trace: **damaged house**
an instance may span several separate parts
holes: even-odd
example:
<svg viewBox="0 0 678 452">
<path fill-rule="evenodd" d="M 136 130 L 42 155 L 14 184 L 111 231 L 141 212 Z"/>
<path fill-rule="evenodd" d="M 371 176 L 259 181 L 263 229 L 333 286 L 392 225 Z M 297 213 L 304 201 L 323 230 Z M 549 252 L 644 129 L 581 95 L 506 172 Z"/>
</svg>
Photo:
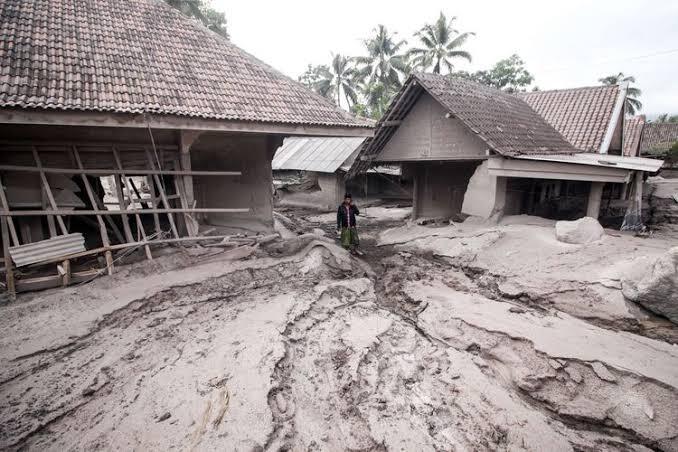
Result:
<svg viewBox="0 0 678 452">
<path fill-rule="evenodd" d="M 36 289 L 85 280 L 103 271 L 112 272 L 117 253 L 139 248 L 151 260 L 151 244 L 192 241 L 209 232 L 212 240 L 233 233 L 263 233 L 272 230 L 271 162 L 276 149 L 287 135 L 354 136 L 364 137 L 371 134 L 371 125 L 358 120 L 159 0 L 34 1 L 7 0 L 0 7 L 2 50 L 0 54 L 0 201 L 8 289 L 23 290 Z"/>
<path fill-rule="evenodd" d="M 657 172 L 661 162 L 635 157 L 622 157 L 625 86 L 621 86 L 538 92 L 515 96 L 477 83 L 434 74 L 414 74 L 409 77 L 377 126 L 374 137 L 367 140 L 351 172 L 365 171 L 371 164 L 402 163 L 404 172 L 414 174 L 413 217 L 453 217 L 463 214 L 486 218 L 504 215 L 527 214 L 556 219 L 575 219 L 586 215 L 597 218 L 613 199 L 623 200 L 625 206 L 639 205 L 644 172 Z M 631 215 L 638 222 L 638 206 Z"/>
<path fill-rule="evenodd" d="M 355 160 L 365 139 L 350 137 L 287 137 L 277 151 L 272 162 L 273 173 L 279 199 L 282 204 L 306 206 L 324 209 L 333 209 L 342 201 L 344 193 L 348 191 L 355 197 L 368 198 L 411 199 L 411 188 L 402 177 L 400 167 L 396 165 L 371 167 L 365 172 L 348 179 L 347 174 Z"/>
</svg>

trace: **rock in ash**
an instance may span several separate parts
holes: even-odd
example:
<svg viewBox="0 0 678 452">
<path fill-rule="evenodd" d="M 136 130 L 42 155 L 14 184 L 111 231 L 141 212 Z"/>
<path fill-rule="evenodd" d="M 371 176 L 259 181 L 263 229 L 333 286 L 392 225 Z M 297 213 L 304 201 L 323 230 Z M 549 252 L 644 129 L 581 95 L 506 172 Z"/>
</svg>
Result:
<svg viewBox="0 0 678 452">
<path fill-rule="evenodd" d="M 604 230 L 598 221 L 591 217 L 584 217 L 574 221 L 558 221 L 555 226 L 556 232 L 556 237 L 559 241 L 572 244 L 586 244 L 601 239 L 604 234 Z"/>
</svg>

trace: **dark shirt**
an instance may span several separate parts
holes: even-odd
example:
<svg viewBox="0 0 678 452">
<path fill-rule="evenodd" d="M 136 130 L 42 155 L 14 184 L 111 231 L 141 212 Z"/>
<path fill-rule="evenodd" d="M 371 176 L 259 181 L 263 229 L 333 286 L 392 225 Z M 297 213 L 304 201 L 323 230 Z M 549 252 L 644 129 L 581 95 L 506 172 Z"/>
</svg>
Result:
<svg viewBox="0 0 678 452">
<path fill-rule="evenodd" d="M 356 227 L 356 215 L 359 215 L 359 209 L 354 205 L 347 206 L 342 204 L 338 207 L 337 214 L 337 228 L 348 227 Z"/>
</svg>

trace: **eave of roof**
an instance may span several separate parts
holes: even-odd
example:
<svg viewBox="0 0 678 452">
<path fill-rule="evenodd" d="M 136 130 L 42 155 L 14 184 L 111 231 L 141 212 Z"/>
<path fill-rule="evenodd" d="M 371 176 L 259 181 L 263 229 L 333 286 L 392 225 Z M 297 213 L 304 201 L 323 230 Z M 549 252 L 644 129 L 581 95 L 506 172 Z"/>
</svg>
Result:
<svg viewBox="0 0 678 452">
<path fill-rule="evenodd" d="M 56 113 L 99 113 L 137 115 L 141 114 L 166 115 L 186 119 L 248 122 L 253 123 L 325 126 L 349 129 L 370 129 L 370 123 L 354 117 L 299 83 L 287 77 L 163 2 L 156 0 L 89 0 L 85 2 L 74 0 L 5 0 L 0 8 L 0 35 L 4 37 L 0 56 L 0 109 L 23 109 L 27 112 L 40 111 Z"/>
</svg>

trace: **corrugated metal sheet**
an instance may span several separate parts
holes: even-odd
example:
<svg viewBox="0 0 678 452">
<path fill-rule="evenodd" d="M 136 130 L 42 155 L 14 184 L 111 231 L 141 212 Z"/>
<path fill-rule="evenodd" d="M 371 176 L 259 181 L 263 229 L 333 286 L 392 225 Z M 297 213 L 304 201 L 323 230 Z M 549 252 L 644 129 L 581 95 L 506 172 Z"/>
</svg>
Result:
<svg viewBox="0 0 678 452">
<path fill-rule="evenodd" d="M 326 173 L 333 173 L 342 166 L 345 162 L 360 146 L 365 138 L 345 137 L 289 137 L 284 140 L 283 144 L 277 151 L 272 163 L 272 170 L 295 170 L 312 171 Z"/>
<path fill-rule="evenodd" d="M 49 260 L 80 252 L 85 251 L 84 238 L 81 233 L 73 233 L 32 243 L 9 248 L 10 255 L 17 266 L 18 267 Z"/>
<path fill-rule="evenodd" d="M 663 160 L 645 158 L 593 153 L 581 153 L 572 155 L 523 155 L 516 157 L 520 159 L 559 162 L 585 165 L 617 168 L 640 171 L 655 172 L 659 170 L 663 164 Z"/>
</svg>

